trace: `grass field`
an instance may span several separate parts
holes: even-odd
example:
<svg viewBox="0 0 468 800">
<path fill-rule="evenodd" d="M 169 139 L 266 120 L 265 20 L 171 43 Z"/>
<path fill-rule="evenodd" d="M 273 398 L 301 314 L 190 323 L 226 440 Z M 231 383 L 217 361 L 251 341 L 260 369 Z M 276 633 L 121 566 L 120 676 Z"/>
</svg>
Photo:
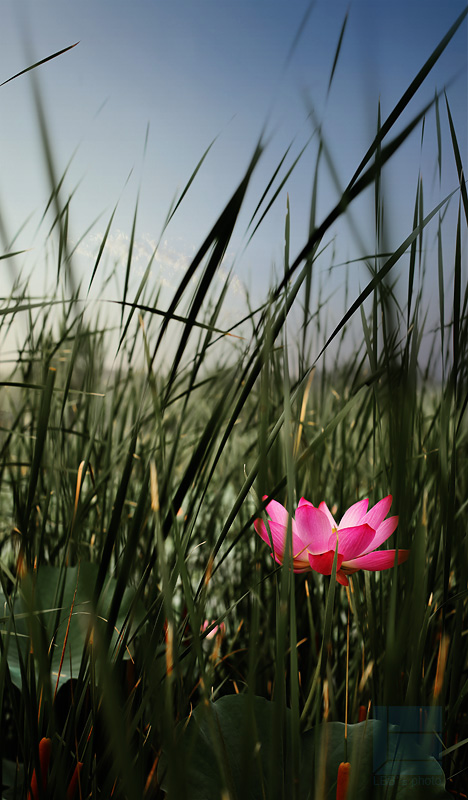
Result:
<svg viewBox="0 0 468 800">
<path fill-rule="evenodd" d="M 461 17 L 385 121 L 328 218 L 316 220 L 313 199 L 309 236 L 299 254 L 291 253 L 289 206 L 285 224 L 284 275 L 229 332 L 222 324 L 226 287 L 216 295 L 214 279 L 230 241 L 264 143 L 260 142 L 242 179 L 181 280 L 168 307 L 161 307 L 147 269 L 133 293 L 131 245 L 116 329 L 102 311 L 89 313 L 88 288 L 103 279 L 101 258 L 111 219 L 91 276 L 74 272 L 68 205 L 58 187 L 45 120 L 38 120 L 49 170 L 58 289 L 56 297 L 33 298 L 23 276 L 0 304 L 0 337 L 16 336 L 18 356 L 13 365 L 3 364 L 0 427 L 0 706 L 0 777 L 3 798 L 55 797 L 204 799 L 265 798 L 466 797 L 468 725 L 468 547 L 468 333 L 466 253 L 468 206 L 464 169 L 448 102 L 443 93 L 401 129 L 397 124 L 461 21 Z M 284 557 L 277 564 L 253 526 L 273 498 L 293 514 L 302 496 L 317 506 L 324 500 L 339 519 L 354 502 L 369 497 L 371 507 L 390 493 L 398 527 L 382 548 L 410 549 L 409 560 L 384 571 L 358 570 L 344 587 L 337 579 L 337 558 L 326 576 L 312 569 L 296 575 L 291 568 L 292 527 L 286 524 Z M 450 146 L 460 185 L 435 208 L 426 208 L 422 184 L 414 192 L 414 216 L 398 249 L 382 257 L 384 236 L 381 170 L 428 114 L 449 122 Z M 313 289 L 314 264 L 334 222 L 370 186 L 374 193 L 376 251 L 367 260 L 370 280 L 355 298 L 350 297 L 334 332 L 324 329 L 325 303 Z M 439 271 L 439 319 L 428 325 L 424 282 L 428 270 Z M 426 732 L 417 746 L 381 721 L 383 709 L 394 709 L 389 721 L 405 732 L 405 713 Z M 405 304 L 397 299 L 392 269 L 405 258 Z M 359 343 L 351 354 L 346 339 L 350 320 L 360 322 Z M 427 263 L 424 244 L 428 229 L 438 244 L 436 263 Z M 337 783 L 340 763 L 351 764 L 349 788 Z M 301 321 L 296 331 L 287 323 L 292 314 Z M 387 759 L 393 766 L 389 773 L 376 768 Z M 326 144 L 317 154 L 317 176 Z M 458 213 L 445 218 L 448 203 Z"/>
</svg>

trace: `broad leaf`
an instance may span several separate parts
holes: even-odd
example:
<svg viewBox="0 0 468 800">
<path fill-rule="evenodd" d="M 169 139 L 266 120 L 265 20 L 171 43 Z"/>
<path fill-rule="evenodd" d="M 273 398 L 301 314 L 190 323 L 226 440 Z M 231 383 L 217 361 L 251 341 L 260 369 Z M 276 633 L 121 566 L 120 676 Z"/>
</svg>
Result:
<svg viewBox="0 0 468 800">
<path fill-rule="evenodd" d="M 278 718 L 275 704 L 259 697 L 251 699 L 246 695 L 225 696 L 210 705 L 200 704 L 192 715 L 188 724 L 180 727 L 187 785 L 190 789 L 191 800 L 217 800 L 227 795 L 222 793 L 228 791 L 233 800 L 247 797 L 251 800 L 279 797 L 299 797 L 303 800 L 312 800 L 318 796 L 333 800 L 336 795 L 336 780 L 339 764 L 345 760 L 343 723 L 333 722 L 323 724 L 302 734 L 299 758 L 299 775 L 295 776 L 292 771 L 291 732 L 291 713 L 287 710 L 285 721 Z M 445 776 L 438 762 L 419 746 L 413 735 L 403 732 L 396 726 L 370 719 L 366 722 L 348 726 L 347 760 L 352 764 L 348 798 L 393 798 L 397 800 L 450 798 L 445 789 Z M 172 765 L 166 757 L 161 760 L 160 777 L 163 788 L 168 790 Z M 279 732 L 275 746 L 275 730 Z M 296 786 L 300 794 L 293 793 Z"/>
<path fill-rule="evenodd" d="M 97 641 L 99 636 L 104 634 L 107 619 L 117 581 L 113 578 L 107 581 L 101 596 L 97 613 L 93 609 L 92 598 L 98 570 L 98 564 L 84 562 L 77 566 L 66 568 L 64 575 L 58 567 L 43 566 L 35 573 L 25 576 L 13 604 L 14 613 L 11 621 L 7 601 L 0 591 L 0 633 L 4 644 L 8 647 L 7 658 L 12 682 L 21 689 L 22 679 L 20 663 L 25 661 L 32 644 L 36 656 L 40 647 L 51 654 L 50 673 L 52 688 L 61 685 L 72 677 L 77 678 L 89 629 L 93 626 L 93 642 Z M 111 642 L 111 651 L 120 645 L 127 616 L 131 609 L 135 591 L 127 587 L 123 597 Z M 63 592 L 58 589 L 64 579 Z M 141 617 L 141 608 L 136 614 Z M 135 620 L 135 612 L 130 616 Z"/>
</svg>

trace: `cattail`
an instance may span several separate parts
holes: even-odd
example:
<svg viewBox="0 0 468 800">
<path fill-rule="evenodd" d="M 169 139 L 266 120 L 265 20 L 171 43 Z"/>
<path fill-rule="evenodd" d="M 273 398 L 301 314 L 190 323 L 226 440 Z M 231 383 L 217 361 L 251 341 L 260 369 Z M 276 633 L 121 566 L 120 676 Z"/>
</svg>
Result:
<svg viewBox="0 0 468 800">
<path fill-rule="evenodd" d="M 359 706 L 358 717 L 358 722 L 360 723 L 366 720 L 367 716 L 367 711 L 366 706 L 362 705 Z"/>
<path fill-rule="evenodd" d="M 74 800 L 75 795 L 78 787 L 79 777 L 83 764 L 82 762 L 77 762 L 71 779 L 68 787 L 66 796 L 67 800 Z"/>
<path fill-rule="evenodd" d="M 47 784 L 47 779 L 51 750 L 51 739 L 43 737 L 39 743 L 39 759 L 42 782 L 42 788 L 44 792 Z M 39 800 L 39 795 L 36 771 L 34 770 L 32 775 L 30 791 L 28 794 L 28 800 Z"/>
<path fill-rule="evenodd" d="M 444 679 L 449 647 L 449 637 L 445 634 L 441 637 L 437 662 L 436 675 L 434 685 L 434 699 L 438 698 L 442 691 L 444 684 Z"/>
<path fill-rule="evenodd" d="M 21 547 L 17 558 L 16 571 L 17 575 L 20 579 L 24 579 L 27 573 L 27 564 L 26 560 L 25 551 L 23 547 Z"/>
<path fill-rule="evenodd" d="M 346 800 L 348 788 L 350 773 L 350 762 L 341 762 L 339 765 L 337 779 L 336 800 Z"/>
<path fill-rule="evenodd" d="M 173 671 L 174 662 L 173 657 L 173 637 L 174 633 L 173 628 L 173 624 L 166 620 L 165 625 L 166 658 L 166 674 L 171 675 Z"/>
</svg>

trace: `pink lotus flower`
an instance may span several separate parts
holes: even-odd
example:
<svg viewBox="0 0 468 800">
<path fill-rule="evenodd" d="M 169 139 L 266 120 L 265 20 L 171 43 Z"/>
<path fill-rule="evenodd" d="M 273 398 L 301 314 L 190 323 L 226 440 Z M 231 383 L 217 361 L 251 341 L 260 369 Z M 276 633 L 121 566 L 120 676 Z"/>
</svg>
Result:
<svg viewBox="0 0 468 800">
<path fill-rule="evenodd" d="M 292 524 L 293 570 L 298 573 L 313 570 L 325 575 L 331 575 L 336 546 L 338 541 L 337 580 L 342 585 L 348 585 L 348 575 L 360 569 L 378 571 L 394 567 L 396 550 L 375 550 L 391 536 L 398 524 L 398 515 L 385 519 L 393 500 L 390 494 L 368 510 L 368 498 L 357 502 L 346 511 L 338 525 L 324 501 L 317 508 L 303 497 L 299 503 Z M 255 530 L 269 546 L 273 545 L 272 556 L 282 565 L 288 527 L 288 512 L 279 502 L 271 500 L 265 508 L 269 517 L 268 526 L 260 519 L 254 521 Z M 398 565 L 407 560 L 410 550 L 398 550 Z"/>
</svg>

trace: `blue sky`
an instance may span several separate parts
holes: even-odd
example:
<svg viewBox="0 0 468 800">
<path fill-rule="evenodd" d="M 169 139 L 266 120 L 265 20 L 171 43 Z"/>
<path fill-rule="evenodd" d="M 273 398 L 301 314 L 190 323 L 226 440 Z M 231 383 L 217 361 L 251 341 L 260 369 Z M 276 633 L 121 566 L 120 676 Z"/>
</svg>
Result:
<svg viewBox="0 0 468 800">
<path fill-rule="evenodd" d="M 379 97 L 384 118 L 466 4 L 465 0 L 392 0 L 316 1 L 289 64 L 286 57 L 309 4 L 308 0 L 170 0 L 98 0 L 80 0 L 80 4 L 56 0 L 2 0 L 0 82 L 33 62 L 79 40 L 77 48 L 37 70 L 59 175 L 78 146 L 67 178 L 65 195 L 79 184 L 72 206 L 71 236 L 76 241 L 99 215 L 103 214 L 80 245 L 79 270 L 90 274 L 99 242 L 114 204 L 120 200 L 110 242 L 109 258 L 121 261 L 121 279 L 137 195 L 140 190 L 135 280 L 145 267 L 174 195 L 181 190 L 208 144 L 218 137 L 203 167 L 165 235 L 152 279 L 171 288 L 240 180 L 266 120 L 270 140 L 249 191 L 245 210 L 225 263 L 261 300 L 275 270 L 280 273 L 287 190 L 290 197 L 293 257 L 305 241 L 318 137 L 314 137 L 294 174 L 246 251 L 244 234 L 249 217 L 285 149 L 293 142 L 283 173 L 313 132 L 306 104 L 315 106 L 342 185 L 346 184 L 374 135 Z M 53 270 L 47 271 L 41 242 L 47 229 L 37 227 L 49 194 L 32 98 L 30 77 L 26 75 L 0 88 L 0 209 L 11 238 L 31 213 L 31 220 L 20 233 L 14 247 L 32 248 L 25 261 L 17 262 L 25 271 L 34 263 L 35 288 L 53 285 Z M 397 246 L 410 230 L 419 169 L 423 175 L 428 209 L 457 184 L 444 108 L 441 104 L 444 157 L 443 187 L 434 181 L 437 147 L 434 113 L 428 115 L 423 146 L 419 128 L 386 172 L 392 245 Z M 467 152 L 467 28 L 466 20 L 403 119 L 407 120 L 456 74 L 448 94 L 463 157 Z M 336 260 L 363 255 L 346 224 L 333 231 Z M 372 248 L 372 198 L 369 194 L 356 207 L 354 215 L 366 246 Z M 323 168 L 319 188 L 319 219 L 331 209 L 337 193 Z M 345 11 L 350 13 L 331 93 L 326 101 L 327 84 Z M 354 291 L 366 275 L 356 268 Z M 149 140 L 143 163 L 143 148 L 148 124 Z"/>
</svg>

